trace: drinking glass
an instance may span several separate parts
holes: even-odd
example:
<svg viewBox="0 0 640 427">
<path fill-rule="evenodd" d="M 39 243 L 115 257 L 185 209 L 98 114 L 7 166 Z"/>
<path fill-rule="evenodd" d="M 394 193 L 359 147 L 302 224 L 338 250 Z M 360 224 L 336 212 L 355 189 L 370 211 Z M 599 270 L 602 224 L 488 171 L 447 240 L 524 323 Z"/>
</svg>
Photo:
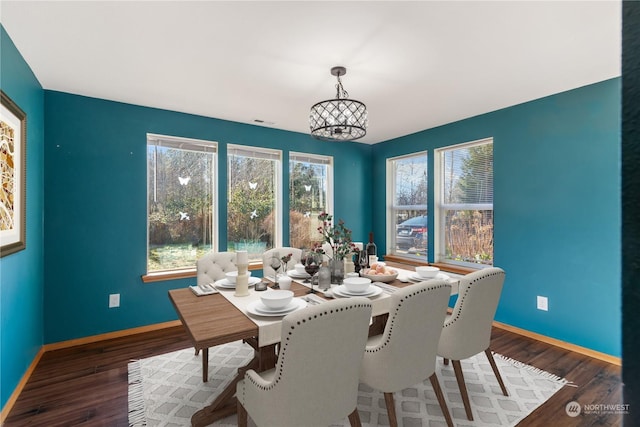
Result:
<svg viewBox="0 0 640 427">
<path fill-rule="evenodd" d="M 368 255 L 366 251 L 360 251 L 359 253 L 359 257 L 358 261 L 361 268 L 360 271 L 361 276 L 364 275 L 368 265 Z"/>
<path fill-rule="evenodd" d="M 273 256 L 270 261 L 270 265 L 273 270 L 275 271 L 274 278 L 274 288 L 278 288 L 279 287 L 278 276 L 278 271 L 281 267 L 281 261 L 279 257 L 277 256 Z"/>
<path fill-rule="evenodd" d="M 315 293 L 315 290 L 313 288 L 313 283 L 315 274 L 317 273 L 320 267 L 321 259 L 321 254 L 314 252 L 308 252 L 306 256 L 305 263 L 305 271 L 310 275 L 310 279 L 311 288 L 308 293 Z M 307 283 L 307 281 L 304 282 Z"/>
</svg>

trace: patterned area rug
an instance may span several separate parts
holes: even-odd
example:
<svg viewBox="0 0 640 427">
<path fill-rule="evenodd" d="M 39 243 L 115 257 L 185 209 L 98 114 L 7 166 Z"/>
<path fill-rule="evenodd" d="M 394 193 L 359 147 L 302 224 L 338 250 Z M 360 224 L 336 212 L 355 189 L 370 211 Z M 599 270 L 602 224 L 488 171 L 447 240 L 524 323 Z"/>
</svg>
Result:
<svg viewBox="0 0 640 427">
<path fill-rule="evenodd" d="M 212 402 L 230 380 L 239 367 L 244 366 L 252 357 L 253 349 L 240 341 L 209 349 L 209 381 L 203 384 L 201 376 L 201 356 L 195 356 L 192 348 L 129 363 L 129 420 L 131 426 L 162 426 L 181 427 L 190 425 L 190 418 L 198 410 Z M 473 358 L 462 361 L 463 369 L 474 415 L 474 421 L 467 421 L 452 366 L 443 364 L 440 358 L 437 363 L 438 377 L 455 425 L 459 427 L 474 426 L 514 426 L 564 386 L 567 381 L 523 363 L 495 354 L 495 359 L 509 393 L 508 397 L 503 396 L 484 353 L 480 353 Z M 394 395 L 399 425 L 406 427 L 430 427 L 446 425 L 429 379 Z M 358 408 L 362 424 L 369 427 L 389 426 L 383 394 L 362 384 L 359 389 Z M 218 426 L 236 426 L 236 415 L 212 424 Z M 349 420 L 345 420 L 335 426 L 349 426 Z"/>
</svg>

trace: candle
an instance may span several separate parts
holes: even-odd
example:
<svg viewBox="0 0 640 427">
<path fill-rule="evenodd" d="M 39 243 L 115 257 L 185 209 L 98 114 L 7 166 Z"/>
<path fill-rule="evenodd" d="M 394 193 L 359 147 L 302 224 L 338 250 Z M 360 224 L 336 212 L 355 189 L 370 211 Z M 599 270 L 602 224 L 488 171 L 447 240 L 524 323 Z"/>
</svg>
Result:
<svg viewBox="0 0 640 427">
<path fill-rule="evenodd" d="M 248 263 L 248 255 L 247 251 L 236 251 L 237 256 L 237 260 L 236 264 L 239 265 L 247 265 Z"/>
</svg>

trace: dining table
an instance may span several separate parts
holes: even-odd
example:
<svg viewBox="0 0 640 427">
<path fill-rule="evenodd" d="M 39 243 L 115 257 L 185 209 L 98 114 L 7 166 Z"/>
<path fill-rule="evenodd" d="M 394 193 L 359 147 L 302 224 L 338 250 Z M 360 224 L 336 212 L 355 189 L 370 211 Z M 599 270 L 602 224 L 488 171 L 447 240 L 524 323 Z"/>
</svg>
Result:
<svg viewBox="0 0 640 427">
<path fill-rule="evenodd" d="M 240 368 L 233 378 L 211 404 L 194 413 L 191 419 L 192 427 L 205 426 L 236 412 L 237 404 L 235 393 L 237 382 L 244 378 L 245 371 L 252 369 L 260 372 L 274 368 L 277 361 L 277 347 L 280 341 L 280 331 L 283 315 L 262 316 L 252 308 L 260 298 L 261 292 L 267 292 L 274 287 L 274 278 L 264 278 L 269 285 L 269 289 L 265 291 L 256 291 L 252 286 L 247 297 L 234 296 L 234 290 L 226 287 L 215 287 L 216 292 L 208 295 L 197 295 L 189 288 L 174 289 L 168 292 L 169 298 L 177 313 L 196 351 L 202 353 L 202 378 L 205 383 L 208 379 L 208 348 L 240 340 L 254 348 L 254 356 L 248 364 Z M 397 289 L 419 282 L 412 268 L 396 268 L 399 277 L 388 283 L 374 283 L 378 289 L 370 297 L 372 304 L 372 318 L 369 334 L 375 335 L 383 332 L 392 299 L 388 297 Z M 334 284 L 327 292 L 320 291 L 315 287 L 316 292 L 311 294 L 309 285 L 303 278 L 293 278 L 290 289 L 299 303 L 300 308 L 309 305 L 320 304 L 329 299 L 349 296 L 338 292 L 340 288 Z M 452 294 L 457 293 L 459 276 L 447 273 L 445 276 L 452 286 Z"/>
</svg>

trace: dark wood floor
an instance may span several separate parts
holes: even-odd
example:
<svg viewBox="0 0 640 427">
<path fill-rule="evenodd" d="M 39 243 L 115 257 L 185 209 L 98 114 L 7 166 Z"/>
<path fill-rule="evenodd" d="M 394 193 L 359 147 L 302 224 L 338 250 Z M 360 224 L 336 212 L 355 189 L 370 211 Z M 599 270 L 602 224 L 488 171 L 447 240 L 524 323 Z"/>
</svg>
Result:
<svg viewBox="0 0 640 427">
<path fill-rule="evenodd" d="M 45 353 L 5 421 L 5 427 L 29 426 L 128 426 L 127 379 L 127 363 L 134 359 L 139 359 L 190 347 L 190 342 L 180 326 L 159 331 L 151 332 Z M 622 389 L 620 368 L 613 365 L 549 345 L 503 330 L 494 328 L 492 336 L 492 347 L 494 351 L 565 378 L 574 383 L 577 387 L 565 386 L 548 401 L 522 422 L 518 426 L 622 426 L 622 416 L 603 412 L 599 414 L 582 414 L 574 418 L 566 416 L 565 405 L 574 400 L 582 405 L 599 404 L 622 404 Z"/>
</svg>

